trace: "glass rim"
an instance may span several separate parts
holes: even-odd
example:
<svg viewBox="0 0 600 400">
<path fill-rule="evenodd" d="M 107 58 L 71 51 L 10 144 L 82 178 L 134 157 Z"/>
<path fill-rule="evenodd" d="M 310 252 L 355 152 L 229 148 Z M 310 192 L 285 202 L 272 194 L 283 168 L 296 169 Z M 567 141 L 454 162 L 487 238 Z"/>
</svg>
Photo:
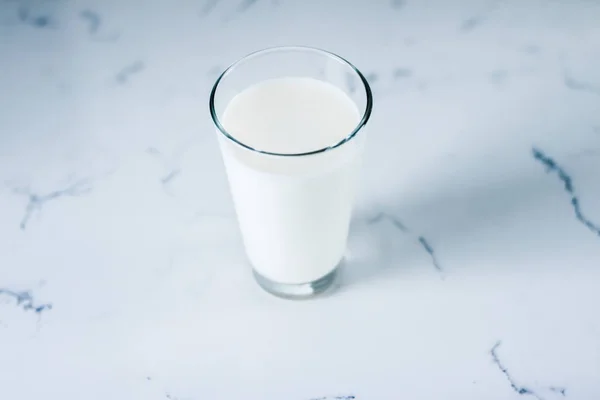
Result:
<svg viewBox="0 0 600 400">
<path fill-rule="evenodd" d="M 371 89 L 365 76 L 351 63 L 342 57 L 334 53 L 319 48 L 306 46 L 279 46 L 267 48 L 250 53 L 234 62 L 223 71 L 217 79 L 214 84 L 211 91 L 209 101 L 209 109 L 213 122 L 221 134 L 226 138 L 238 145 L 253 152 L 273 156 L 291 157 L 298 156 L 305 156 L 322 153 L 339 147 L 353 139 L 369 120 L 371 115 L 373 104 L 373 98 Z M 364 87 L 366 99 L 366 105 L 361 118 L 353 130 L 339 141 L 325 147 L 319 149 L 306 152 L 296 153 L 281 153 L 268 151 L 259 149 L 244 143 L 237 139 L 225 129 L 220 120 L 215 109 L 215 97 L 221 81 L 241 64 L 256 57 L 270 53 L 282 52 L 283 51 L 312 52 L 335 59 L 351 69 L 360 79 Z"/>
</svg>

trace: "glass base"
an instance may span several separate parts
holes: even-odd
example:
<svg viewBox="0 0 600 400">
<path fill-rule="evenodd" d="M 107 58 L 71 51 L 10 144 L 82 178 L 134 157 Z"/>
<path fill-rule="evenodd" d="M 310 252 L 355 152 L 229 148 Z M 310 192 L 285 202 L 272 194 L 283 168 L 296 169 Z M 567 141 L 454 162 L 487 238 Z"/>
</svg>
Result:
<svg viewBox="0 0 600 400">
<path fill-rule="evenodd" d="M 253 272 L 255 279 L 261 288 L 275 296 L 287 299 L 308 299 L 324 293 L 329 289 L 336 280 L 338 273 L 339 265 L 331 272 L 319 279 L 312 282 L 297 284 L 278 283 L 266 278 L 253 269 Z"/>
</svg>

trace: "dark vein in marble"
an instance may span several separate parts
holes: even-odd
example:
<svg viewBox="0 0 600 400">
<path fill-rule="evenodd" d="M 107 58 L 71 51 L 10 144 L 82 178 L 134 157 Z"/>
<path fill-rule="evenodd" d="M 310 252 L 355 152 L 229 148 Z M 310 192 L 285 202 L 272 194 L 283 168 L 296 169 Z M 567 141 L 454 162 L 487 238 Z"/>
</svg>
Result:
<svg viewBox="0 0 600 400">
<path fill-rule="evenodd" d="M 587 82 L 581 81 L 575 79 L 565 72 L 564 77 L 564 83 L 566 87 L 572 90 L 576 91 L 580 91 L 592 94 L 599 95 L 600 97 L 600 86 L 592 84 Z"/>
<path fill-rule="evenodd" d="M 178 176 L 179 176 L 181 172 L 181 168 L 177 167 L 172 169 L 171 169 L 169 173 L 161 178 L 160 179 L 161 184 L 165 187 Z M 161 158 L 163 163 L 167 166 L 174 164 L 173 162 L 169 163 L 165 156 L 157 149 L 154 147 L 148 147 L 146 150 L 147 153 L 153 156 Z"/>
<path fill-rule="evenodd" d="M 367 220 L 367 224 L 371 225 L 378 223 L 383 220 L 387 220 L 397 229 L 404 233 L 410 233 L 410 231 L 400 220 L 393 216 L 387 213 L 381 212 L 371 219 Z M 442 274 L 443 270 L 436 256 L 433 248 L 424 236 L 418 236 L 417 239 L 420 245 L 429 255 L 432 261 L 433 267 Z"/>
<path fill-rule="evenodd" d="M 19 188 L 13 189 L 14 193 L 28 196 L 29 200 L 20 224 L 20 229 L 25 230 L 31 217 L 35 211 L 41 211 L 45 203 L 51 200 L 54 200 L 64 196 L 78 196 L 87 193 L 91 191 L 90 182 L 86 179 L 82 179 L 64 189 L 54 191 L 42 196 L 31 192 L 28 188 Z"/>
<path fill-rule="evenodd" d="M 385 219 L 386 220 L 390 221 L 391 224 L 396 228 L 406 234 L 409 230 L 408 229 L 400 220 L 393 216 L 385 213 L 380 213 L 366 222 L 370 225 L 371 225 L 379 222 Z"/>
<path fill-rule="evenodd" d="M 391 7 L 397 10 L 402 8 L 404 7 L 406 3 L 405 0 L 391 0 Z"/>
<path fill-rule="evenodd" d="M 151 154 L 149 155 L 160 156 L 163 154 L 155 147 L 153 147 L 151 146 L 146 149 L 146 153 Z"/>
<path fill-rule="evenodd" d="M 31 26 L 37 28 L 51 28 L 53 24 L 50 15 L 42 15 L 32 16 L 28 7 L 20 6 L 17 11 L 18 19 L 23 23 Z"/>
<path fill-rule="evenodd" d="M 532 396 L 539 400 L 543 400 L 543 398 L 538 395 L 533 391 L 529 388 L 517 385 L 513 378 L 511 376 L 507 369 L 502 363 L 499 358 L 497 354 L 497 348 L 501 345 L 501 341 L 498 341 L 491 349 L 490 353 L 494 362 L 498 368 L 503 374 L 509 382 L 511 387 L 514 391 L 520 395 L 527 395 Z"/>
<path fill-rule="evenodd" d="M 433 248 L 432 247 L 429 243 L 423 236 L 419 236 L 418 240 L 421 245 L 426 252 L 430 255 L 432 262 L 434 266 L 439 272 L 443 271 L 438 261 Z"/>
<path fill-rule="evenodd" d="M 238 14 L 239 13 L 243 13 L 247 11 L 252 7 L 259 1 L 257 0 L 243 0 L 239 5 L 237 9 Z"/>
<path fill-rule="evenodd" d="M 218 0 L 207 0 L 203 7 L 201 11 L 201 14 L 205 16 L 209 15 L 214 9 L 216 6 L 218 2 Z"/>
<path fill-rule="evenodd" d="M 491 83 L 498 84 L 504 83 L 508 76 L 508 71 L 504 70 L 496 70 L 491 73 L 489 77 Z"/>
<path fill-rule="evenodd" d="M 459 27 L 459 31 L 465 33 L 469 33 L 483 24 L 489 16 L 490 13 L 497 7 L 501 0 L 493 0 L 485 6 L 485 9 L 474 15 L 470 17 L 463 20 Z"/>
<path fill-rule="evenodd" d="M 459 30 L 463 32 L 468 32 L 473 30 L 483 22 L 483 18 L 474 16 L 466 19 L 461 23 Z"/>
<path fill-rule="evenodd" d="M 181 173 L 181 170 L 179 169 L 175 169 L 161 179 L 161 183 L 164 185 L 168 184 L 170 182 L 175 178 Z"/>
<path fill-rule="evenodd" d="M 170 394 L 171 393 L 165 393 L 165 398 L 171 400 L 184 400 L 188 399 L 189 400 L 189 398 L 184 398 Z"/>
<path fill-rule="evenodd" d="M 80 12 L 79 16 L 88 23 L 88 32 L 92 35 L 96 34 L 100 28 L 101 22 L 101 18 L 99 14 L 94 11 L 90 10 L 84 10 Z"/>
<path fill-rule="evenodd" d="M 221 66 L 214 66 L 210 68 L 208 72 L 208 76 L 215 79 L 224 71 L 224 68 Z"/>
<path fill-rule="evenodd" d="M 407 78 L 411 76 L 412 76 L 412 72 L 410 69 L 406 68 L 396 68 L 393 73 L 394 80 L 395 79 Z"/>
<path fill-rule="evenodd" d="M 598 236 L 600 236 L 600 226 L 594 223 L 590 220 L 586 218 L 581 210 L 579 199 L 576 194 L 572 179 L 563 168 L 556 163 L 552 158 L 548 156 L 539 149 L 533 148 L 532 151 L 534 159 L 540 162 L 545 166 L 548 173 L 553 172 L 557 174 L 559 178 L 563 183 L 564 189 L 571 198 L 571 204 L 577 220 Z"/>
<path fill-rule="evenodd" d="M 17 292 L 4 288 L 0 288 L 0 295 L 4 294 L 15 299 L 16 305 L 20 307 L 25 311 L 33 310 L 35 313 L 40 314 L 44 311 L 52 309 L 52 304 L 48 303 L 39 305 L 35 305 L 32 295 L 28 292 Z"/>
<path fill-rule="evenodd" d="M 369 84 L 373 84 L 377 81 L 379 77 L 378 74 L 374 73 L 370 73 L 365 76 L 365 77 Z"/>
<path fill-rule="evenodd" d="M 115 75 L 115 80 L 120 84 L 125 84 L 133 74 L 134 75 L 144 70 L 145 66 L 143 62 L 139 60 L 125 67 Z"/>
<path fill-rule="evenodd" d="M 549 387 L 549 390 L 553 392 L 561 395 L 564 397 L 566 397 L 566 388 L 561 387 L 557 387 L 551 386 L 553 387 Z"/>
</svg>

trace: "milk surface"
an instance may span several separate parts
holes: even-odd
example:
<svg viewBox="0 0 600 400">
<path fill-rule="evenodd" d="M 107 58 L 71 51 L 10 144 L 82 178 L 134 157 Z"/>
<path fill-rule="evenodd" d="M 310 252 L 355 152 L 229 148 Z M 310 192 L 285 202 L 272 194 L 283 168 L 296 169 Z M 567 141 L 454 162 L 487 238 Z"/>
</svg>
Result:
<svg viewBox="0 0 600 400">
<path fill-rule="evenodd" d="M 345 250 L 354 193 L 354 186 L 363 142 L 360 131 L 358 136 L 336 148 L 314 155 L 285 157 L 261 154 L 243 148 L 221 135 L 220 140 L 229 182 L 248 258 L 256 271 L 274 282 L 294 284 L 311 282 L 329 273 L 340 263 Z M 341 90 L 329 83 L 310 78 L 292 78 L 266 80 L 246 89 L 233 98 L 226 108 L 221 119 L 226 130 L 237 140 L 256 149 L 277 153 L 290 154 L 310 152 L 337 144 L 352 132 L 360 120 L 360 114 L 354 102 Z"/>
</svg>

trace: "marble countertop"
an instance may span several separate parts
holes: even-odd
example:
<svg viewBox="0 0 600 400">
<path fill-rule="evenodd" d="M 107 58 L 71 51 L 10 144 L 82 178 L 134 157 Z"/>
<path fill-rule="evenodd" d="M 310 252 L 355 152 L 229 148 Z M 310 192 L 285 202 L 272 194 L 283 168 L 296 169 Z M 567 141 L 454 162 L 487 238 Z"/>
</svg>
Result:
<svg viewBox="0 0 600 400">
<path fill-rule="evenodd" d="M 227 399 L 303 400 L 320 399 L 392 400 L 405 399 L 600 399 L 600 2 L 592 0 L 419 1 L 415 0 L 372 1 L 212 0 L 182 1 L 1 0 L 0 5 L 0 391 L 1 399 L 172 400 Z M 286 44 L 317 46 L 341 54 L 357 65 L 372 83 L 375 100 L 363 178 L 349 244 L 348 266 L 334 294 L 314 301 L 290 302 L 265 294 L 255 283 L 245 261 L 207 103 L 212 82 L 225 66 L 252 50 Z"/>
</svg>

